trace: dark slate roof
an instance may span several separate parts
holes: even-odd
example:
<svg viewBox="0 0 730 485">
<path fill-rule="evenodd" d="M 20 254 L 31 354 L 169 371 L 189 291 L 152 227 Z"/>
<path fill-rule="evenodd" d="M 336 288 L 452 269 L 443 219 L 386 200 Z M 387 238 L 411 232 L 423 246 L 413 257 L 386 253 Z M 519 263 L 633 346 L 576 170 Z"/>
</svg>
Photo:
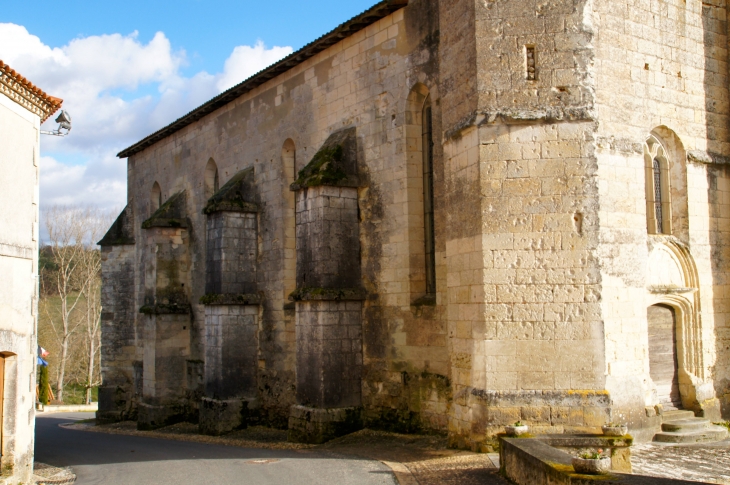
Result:
<svg viewBox="0 0 730 485">
<path fill-rule="evenodd" d="M 167 126 L 120 152 L 117 156 L 121 158 L 126 158 L 139 152 L 195 122 L 268 81 L 282 74 L 310 58 L 383 18 L 408 5 L 408 0 L 382 0 L 368 10 L 346 22 L 278 62 L 254 75 L 248 79 L 224 92 Z"/>
</svg>

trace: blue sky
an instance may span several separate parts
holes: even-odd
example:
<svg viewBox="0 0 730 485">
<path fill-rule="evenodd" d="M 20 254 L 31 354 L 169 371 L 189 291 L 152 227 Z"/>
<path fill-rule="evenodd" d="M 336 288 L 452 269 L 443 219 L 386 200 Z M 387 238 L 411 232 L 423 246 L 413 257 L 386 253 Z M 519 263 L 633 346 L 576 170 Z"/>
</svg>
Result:
<svg viewBox="0 0 730 485">
<path fill-rule="evenodd" d="M 111 209 L 123 208 L 126 195 L 126 163 L 115 158 L 117 152 L 261 69 L 299 48 L 375 4 L 378 0 L 319 0 L 311 2 L 284 0 L 274 2 L 210 0 L 95 2 L 69 0 L 64 2 L 35 1 L 30 8 L 28 2 L 4 2 L 0 17 L 0 58 L 47 92 L 64 99 L 64 106 L 73 116 L 74 128 L 67 138 L 41 137 L 41 205 L 90 203 Z"/>
<path fill-rule="evenodd" d="M 187 74 L 201 69 L 214 72 L 221 67 L 233 47 L 240 45 L 252 45 L 261 38 L 267 45 L 291 46 L 297 49 L 375 4 L 377 0 L 254 1 L 192 0 L 164 1 L 72 1 L 33 1 L 31 9 L 28 2 L 4 2 L 0 21 L 22 25 L 50 46 L 61 46 L 76 37 L 115 33 L 128 34 L 138 30 L 141 42 L 149 42 L 157 31 L 163 31 L 170 40 L 174 48 L 185 48 L 191 61 Z"/>
</svg>

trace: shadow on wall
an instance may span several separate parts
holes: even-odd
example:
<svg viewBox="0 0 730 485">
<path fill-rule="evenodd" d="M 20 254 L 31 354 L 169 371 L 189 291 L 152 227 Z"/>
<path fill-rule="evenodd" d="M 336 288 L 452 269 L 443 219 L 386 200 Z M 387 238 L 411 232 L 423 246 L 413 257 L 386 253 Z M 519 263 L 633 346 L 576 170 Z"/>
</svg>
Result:
<svg viewBox="0 0 730 485">
<path fill-rule="evenodd" d="M 723 419 L 730 419 L 730 313 L 728 306 L 730 300 L 726 295 L 725 290 L 730 283 L 730 259 L 725 256 L 730 245 L 730 221 L 724 198 L 725 191 L 729 188 L 726 181 L 730 178 L 730 170 L 728 154 L 728 115 L 729 109 L 727 97 L 728 75 L 724 62 L 717 62 L 717 52 L 727 45 L 727 22 L 725 18 L 725 3 L 718 0 L 709 0 L 702 3 L 702 18 L 704 37 L 705 63 L 704 85 L 706 113 L 707 152 L 712 163 L 706 164 L 709 211 L 709 226 L 708 231 L 712 272 L 714 327 L 715 333 L 716 357 L 713 375 L 716 395 L 720 401 L 722 415 Z"/>
</svg>

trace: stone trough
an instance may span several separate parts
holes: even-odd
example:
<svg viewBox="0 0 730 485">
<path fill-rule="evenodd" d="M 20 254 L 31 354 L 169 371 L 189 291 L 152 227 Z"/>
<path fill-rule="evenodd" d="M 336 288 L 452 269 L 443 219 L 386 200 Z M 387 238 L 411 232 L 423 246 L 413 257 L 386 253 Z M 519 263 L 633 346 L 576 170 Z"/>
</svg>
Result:
<svg viewBox="0 0 730 485">
<path fill-rule="evenodd" d="M 500 437 L 500 465 L 501 473 L 517 485 L 578 485 L 591 483 L 633 485 L 695 485 L 699 482 L 692 482 L 662 478 L 631 475 L 630 450 L 632 440 L 631 436 L 619 437 L 611 437 L 600 435 L 546 435 L 517 438 Z M 607 475 L 586 475 L 576 473 L 571 463 L 574 456 L 569 451 L 577 452 L 585 450 L 595 450 L 600 448 L 611 457 L 612 473 Z"/>
</svg>

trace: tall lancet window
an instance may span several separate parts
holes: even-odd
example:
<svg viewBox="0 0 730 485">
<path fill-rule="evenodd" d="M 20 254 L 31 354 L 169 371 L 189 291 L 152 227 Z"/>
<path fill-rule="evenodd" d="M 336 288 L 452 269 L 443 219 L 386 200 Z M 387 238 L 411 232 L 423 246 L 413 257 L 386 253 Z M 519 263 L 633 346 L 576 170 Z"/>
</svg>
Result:
<svg viewBox="0 0 730 485">
<path fill-rule="evenodd" d="M 426 270 L 426 290 L 427 294 L 436 294 L 435 249 L 434 214 L 433 172 L 433 153 L 432 112 L 430 100 L 430 96 L 426 98 L 423 110 L 422 136 L 423 170 L 423 185 L 425 244 Z"/>
<path fill-rule="evenodd" d="M 667 152 L 657 138 L 651 136 L 647 139 L 644 149 L 646 181 L 646 197 L 647 229 L 649 234 L 672 234 L 671 219 L 670 189 L 669 185 Z"/>
<path fill-rule="evenodd" d="M 653 159 L 653 172 L 654 194 L 654 207 L 656 223 L 656 232 L 660 234 L 664 233 L 663 228 L 662 205 L 662 178 L 660 162 L 658 159 Z"/>
</svg>

